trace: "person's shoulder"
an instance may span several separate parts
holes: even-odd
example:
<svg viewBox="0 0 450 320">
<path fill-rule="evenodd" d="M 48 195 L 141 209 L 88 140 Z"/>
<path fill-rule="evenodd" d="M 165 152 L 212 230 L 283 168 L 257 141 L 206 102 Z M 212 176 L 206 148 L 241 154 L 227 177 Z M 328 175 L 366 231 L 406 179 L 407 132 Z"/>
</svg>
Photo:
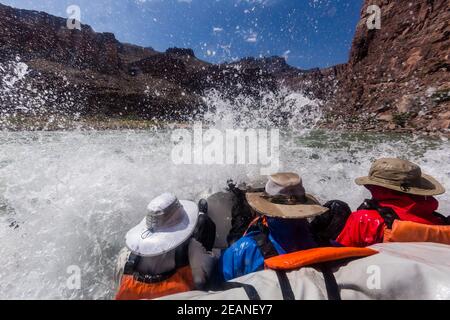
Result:
<svg viewBox="0 0 450 320">
<path fill-rule="evenodd" d="M 362 210 L 353 211 L 349 218 L 353 220 L 353 221 L 362 222 L 369 222 L 375 220 L 382 220 L 382 218 L 379 213 L 375 210 L 360 209 Z"/>
<path fill-rule="evenodd" d="M 340 245 L 351 247 L 365 247 L 382 241 L 384 221 L 376 210 L 357 210 L 351 214 L 344 228 L 336 240 Z"/>
<path fill-rule="evenodd" d="M 237 251 L 241 252 L 245 250 L 253 249 L 257 247 L 256 242 L 253 238 L 258 232 L 256 230 L 255 232 L 251 232 L 243 236 L 238 240 L 231 245 L 226 251 L 229 252 L 233 252 Z"/>
<path fill-rule="evenodd" d="M 349 217 L 347 222 L 347 226 L 351 226 L 354 228 L 360 228 L 364 229 L 369 228 L 378 228 L 384 224 L 384 220 L 379 213 L 375 210 L 360 209 L 354 212 Z"/>
</svg>

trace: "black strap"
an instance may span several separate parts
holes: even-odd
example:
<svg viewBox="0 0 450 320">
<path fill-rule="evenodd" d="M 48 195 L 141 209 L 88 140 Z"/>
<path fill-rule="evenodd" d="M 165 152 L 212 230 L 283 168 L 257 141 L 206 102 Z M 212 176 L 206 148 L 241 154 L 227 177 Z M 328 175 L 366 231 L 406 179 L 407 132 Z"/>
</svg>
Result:
<svg viewBox="0 0 450 320">
<path fill-rule="evenodd" d="M 272 242 L 270 241 L 269 236 L 269 230 L 267 226 L 263 225 L 261 219 L 257 222 L 257 226 L 259 231 L 255 236 L 254 234 L 253 238 L 261 252 L 265 260 L 275 256 L 279 255 Z"/>
<path fill-rule="evenodd" d="M 326 288 L 328 297 L 328 300 L 338 301 L 341 300 L 340 290 L 336 279 L 329 263 L 320 263 L 322 264 L 317 264 L 316 267 L 323 273 Z"/>
<path fill-rule="evenodd" d="M 331 266 L 327 263 L 323 263 L 315 266 L 323 273 L 327 294 L 329 300 L 337 301 L 341 300 L 340 290 L 336 279 L 333 272 L 332 273 Z M 281 271 L 276 271 L 283 297 L 284 300 L 295 300 L 295 296 L 286 273 Z"/>
<path fill-rule="evenodd" d="M 281 290 L 283 296 L 283 300 L 287 300 L 292 301 L 290 300 L 295 300 L 295 296 L 291 286 L 288 278 L 286 272 L 280 271 L 276 271 Z"/>
<path fill-rule="evenodd" d="M 226 282 L 221 285 L 221 290 L 228 290 L 238 288 L 244 289 L 249 299 L 253 301 L 258 301 L 262 299 L 257 291 L 252 285 L 243 283 L 235 282 Z M 277 271 L 276 273 L 279 281 L 284 301 L 285 300 L 295 300 L 295 296 L 293 292 L 288 278 L 285 272 Z"/>
<path fill-rule="evenodd" d="M 257 244 L 265 260 L 270 258 L 278 255 L 278 253 L 270 240 L 269 240 L 267 235 L 263 233 L 258 233 L 258 234 L 253 237 L 253 238 Z"/>
<path fill-rule="evenodd" d="M 136 271 L 136 268 L 141 259 L 141 256 L 131 253 L 130 254 L 124 268 L 124 275 L 132 275 L 136 281 L 150 284 L 154 283 L 158 283 L 166 280 L 173 276 L 176 272 L 176 269 L 164 273 L 152 275 L 145 275 L 140 273 Z"/>
<path fill-rule="evenodd" d="M 149 284 L 158 283 L 162 282 L 169 279 L 170 278 L 176 273 L 176 269 L 171 270 L 171 271 L 159 274 L 151 275 L 144 275 L 137 272 L 134 273 L 133 276 L 135 280 L 140 282 Z"/>
<path fill-rule="evenodd" d="M 279 255 L 269 237 L 269 232 L 268 227 L 263 224 L 260 219 L 257 224 L 259 232 L 253 238 L 257 244 L 265 260 L 275 256 Z M 284 300 L 295 300 L 295 296 L 286 273 L 282 271 L 276 271 L 277 276 L 280 286 Z"/>
<path fill-rule="evenodd" d="M 252 285 L 243 283 L 233 282 L 224 282 L 221 286 L 223 291 L 224 290 L 228 290 L 237 288 L 241 288 L 244 289 L 250 301 L 257 301 L 261 300 L 261 298 L 259 294 L 255 288 Z"/>
<path fill-rule="evenodd" d="M 268 237 L 268 230 L 267 226 L 264 226 L 261 221 L 258 221 L 258 227 L 260 232 L 253 237 L 257 244 L 263 255 L 264 259 L 268 259 L 275 256 L 279 255 L 272 243 Z M 317 264 L 318 269 L 323 273 L 324 278 L 328 297 L 329 300 L 341 300 L 340 292 L 339 287 L 329 264 L 327 263 Z M 276 271 L 276 272 L 284 300 L 295 300 L 295 296 L 286 273 L 282 271 Z"/>
<path fill-rule="evenodd" d="M 133 253 L 130 253 L 124 268 L 124 274 L 129 275 L 133 275 L 138 264 L 140 260 L 140 256 Z"/>
</svg>

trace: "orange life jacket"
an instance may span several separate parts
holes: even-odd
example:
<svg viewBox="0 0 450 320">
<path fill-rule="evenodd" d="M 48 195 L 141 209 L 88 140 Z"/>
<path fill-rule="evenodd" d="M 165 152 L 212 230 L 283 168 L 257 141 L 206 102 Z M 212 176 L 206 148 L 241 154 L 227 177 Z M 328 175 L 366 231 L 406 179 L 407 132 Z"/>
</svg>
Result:
<svg viewBox="0 0 450 320">
<path fill-rule="evenodd" d="M 345 259 L 366 257 L 378 253 L 377 251 L 371 249 L 365 248 L 335 247 L 324 247 L 305 250 L 282 255 L 278 255 L 265 259 L 265 267 L 276 271 L 280 284 L 284 300 L 293 300 L 295 297 L 286 274 L 286 271 L 297 269 L 307 266 L 315 266 L 322 272 L 324 279 L 328 297 L 331 300 L 341 300 L 340 289 L 330 265 L 328 263 Z"/>
<path fill-rule="evenodd" d="M 322 247 L 320 248 L 315 248 L 272 257 L 265 260 L 265 266 L 270 269 L 277 270 L 292 270 L 325 262 L 337 261 L 352 258 L 360 258 L 370 256 L 379 253 L 373 249 L 365 248 L 341 247 Z"/>
<path fill-rule="evenodd" d="M 275 270 L 279 281 L 284 300 L 294 300 L 295 296 L 288 279 L 286 271 L 297 269 L 306 266 L 315 265 L 323 274 L 327 291 L 328 298 L 331 300 L 341 300 L 340 290 L 336 280 L 328 262 L 337 261 L 350 258 L 356 258 L 369 256 L 377 253 L 377 251 L 366 248 L 332 247 L 307 249 L 287 254 L 279 255 L 269 238 L 269 232 L 267 224 L 260 220 L 260 223 L 254 222 L 260 228 L 260 232 L 253 236 L 253 238 L 260 250 L 264 258 L 265 267 L 269 269 Z"/>
<path fill-rule="evenodd" d="M 430 242 L 446 244 L 450 245 L 450 226 L 446 225 L 429 225 L 408 221 L 395 220 L 392 226 L 392 229 L 385 229 L 383 242 Z"/>
<path fill-rule="evenodd" d="M 116 295 L 116 300 L 131 300 L 156 299 L 165 296 L 190 291 L 194 289 L 194 284 L 191 267 L 187 266 L 179 269 L 172 275 L 163 281 L 149 283 L 138 280 L 135 275 L 125 274 L 122 276 L 120 287 Z"/>
</svg>

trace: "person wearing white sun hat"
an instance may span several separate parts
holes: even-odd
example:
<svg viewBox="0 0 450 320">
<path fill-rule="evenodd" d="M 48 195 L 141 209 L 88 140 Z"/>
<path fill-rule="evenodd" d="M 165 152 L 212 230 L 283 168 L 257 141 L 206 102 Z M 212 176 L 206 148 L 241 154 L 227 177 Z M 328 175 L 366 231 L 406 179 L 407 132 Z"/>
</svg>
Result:
<svg viewBox="0 0 450 320">
<path fill-rule="evenodd" d="M 121 300 L 153 299 L 202 287 L 207 281 L 211 274 L 215 264 L 216 258 L 195 238 L 202 238 L 197 236 L 196 232 L 199 226 L 199 219 L 205 221 L 196 203 L 185 200 L 178 200 L 176 196 L 170 193 L 165 193 L 152 200 L 148 206 L 148 212 L 146 217 L 126 234 L 126 247 L 119 256 L 116 272 L 116 280 L 119 284 L 116 299 Z M 215 237 L 215 227 L 209 230 Z"/>
</svg>

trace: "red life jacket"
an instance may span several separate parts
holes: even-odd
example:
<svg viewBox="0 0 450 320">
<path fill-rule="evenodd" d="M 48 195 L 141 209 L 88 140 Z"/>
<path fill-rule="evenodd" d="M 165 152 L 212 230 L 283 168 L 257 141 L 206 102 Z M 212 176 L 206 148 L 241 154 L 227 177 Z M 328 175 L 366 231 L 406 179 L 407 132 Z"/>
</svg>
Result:
<svg viewBox="0 0 450 320">
<path fill-rule="evenodd" d="M 393 209 L 401 221 L 410 221 L 423 224 L 434 225 L 439 225 L 443 224 L 442 220 L 433 213 L 438 209 L 439 203 L 434 197 L 413 195 L 402 193 L 377 186 L 367 186 L 371 193 L 373 198 L 378 202 L 379 206 Z"/>
<path fill-rule="evenodd" d="M 366 186 L 371 192 L 379 207 L 387 208 L 393 210 L 399 220 L 404 221 L 408 221 L 428 225 L 441 225 L 445 223 L 440 217 L 434 214 L 438 207 L 438 202 L 434 197 L 416 196 L 403 193 L 376 186 Z M 343 230 L 336 240 L 341 245 L 352 247 L 365 247 L 377 243 L 383 242 L 384 234 L 387 227 L 384 217 L 381 216 L 377 210 L 367 209 L 360 209 L 350 215 Z"/>
</svg>

